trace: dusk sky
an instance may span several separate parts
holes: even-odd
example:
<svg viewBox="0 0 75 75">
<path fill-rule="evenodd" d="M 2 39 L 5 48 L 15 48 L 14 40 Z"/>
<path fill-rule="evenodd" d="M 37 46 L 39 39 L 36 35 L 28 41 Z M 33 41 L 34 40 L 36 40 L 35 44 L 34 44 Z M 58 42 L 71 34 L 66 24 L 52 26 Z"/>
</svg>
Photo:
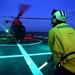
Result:
<svg viewBox="0 0 75 75">
<path fill-rule="evenodd" d="M 67 16 L 67 23 L 75 29 L 75 0 L 0 0 L 0 31 L 4 31 L 4 27 L 3 29 L 2 24 L 6 29 L 10 29 L 9 28 L 11 24 L 12 23 L 5 23 L 5 20 L 13 20 L 13 18 L 3 17 L 1 16 L 17 16 L 19 11 L 20 4 L 27 4 L 31 6 L 30 9 L 26 10 L 28 11 L 26 12 L 22 15 L 22 17 L 35 18 L 51 18 L 51 11 L 54 9 L 60 10 L 64 10 L 66 12 Z M 22 20 L 24 26 L 25 26 L 27 31 L 30 31 L 37 32 L 35 31 L 40 32 L 48 32 L 50 28 L 51 29 L 52 28 L 51 25 L 51 21 L 49 20 L 37 20 L 21 19 L 21 22 Z"/>
</svg>

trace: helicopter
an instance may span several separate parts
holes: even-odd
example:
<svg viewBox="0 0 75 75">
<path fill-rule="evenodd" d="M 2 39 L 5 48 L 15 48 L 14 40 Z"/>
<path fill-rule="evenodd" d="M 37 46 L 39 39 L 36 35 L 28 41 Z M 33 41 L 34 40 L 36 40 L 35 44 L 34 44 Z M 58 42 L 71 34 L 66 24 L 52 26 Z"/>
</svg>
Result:
<svg viewBox="0 0 75 75">
<path fill-rule="evenodd" d="M 28 39 L 29 36 L 30 39 L 30 35 L 27 35 L 26 32 L 26 28 L 25 27 L 20 20 L 21 19 L 34 19 L 32 20 L 36 19 L 41 20 L 39 19 L 44 20 L 50 20 L 50 18 L 29 18 L 21 17 L 31 6 L 32 5 L 24 4 L 20 4 L 20 10 L 17 16 L 18 17 L 10 16 L 4 16 L 2 17 L 14 18 L 14 20 L 13 21 L 7 20 L 5 20 L 5 23 L 9 23 L 10 21 L 11 25 L 9 29 L 9 36 L 10 40 L 15 39 L 19 42 L 21 42 L 21 41 L 25 39 L 23 38 Z M 27 37 L 27 38 L 25 37 L 26 35 Z"/>
<path fill-rule="evenodd" d="M 19 42 L 23 40 L 26 34 L 26 28 L 25 27 L 20 20 L 20 17 L 29 9 L 30 5 L 25 4 L 21 4 L 20 7 L 20 12 L 19 12 L 17 17 L 15 17 L 15 19 L 13 21 L 5 20 L 5 23 L 7 23 L 11 22 L 11 25 L 9 29 L 9 37 L 11 41 L 14 37 L 18 42 L 19 40 Z M 12 16 L 12 18 L 13 18 L 13 17 Z"/>
</svg>

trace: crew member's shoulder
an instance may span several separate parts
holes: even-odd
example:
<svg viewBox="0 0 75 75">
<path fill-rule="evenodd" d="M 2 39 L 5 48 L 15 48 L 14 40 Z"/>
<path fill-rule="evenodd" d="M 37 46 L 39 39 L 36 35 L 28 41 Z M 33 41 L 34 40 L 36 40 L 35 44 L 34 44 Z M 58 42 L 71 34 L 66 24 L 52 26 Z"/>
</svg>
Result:
<svg viewBox="0 0 75 75">
<path fill-rule="evenodd" d="M 55 27 L 54 27 L 48 31 L 50 32 L 48 33 L 53 33 L 55 29 Z"/>
</svg>

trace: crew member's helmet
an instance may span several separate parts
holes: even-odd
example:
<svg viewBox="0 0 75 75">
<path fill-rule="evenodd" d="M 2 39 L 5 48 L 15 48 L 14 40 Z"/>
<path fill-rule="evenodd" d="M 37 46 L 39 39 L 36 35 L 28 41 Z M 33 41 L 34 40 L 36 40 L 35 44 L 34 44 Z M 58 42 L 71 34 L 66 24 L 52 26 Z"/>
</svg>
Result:
<svg viewBox="0 0 75 75">
<path fill-rule="evenodd" d="M 57 20 L 62 22 L 66 22 L 66 15 L 64 11 L 56 10 L 55 9 L 53 10 L 51 16 L 52 14 L 52 19 L 54 23 L 55 21 L 55 24 Z"/>
</svg>

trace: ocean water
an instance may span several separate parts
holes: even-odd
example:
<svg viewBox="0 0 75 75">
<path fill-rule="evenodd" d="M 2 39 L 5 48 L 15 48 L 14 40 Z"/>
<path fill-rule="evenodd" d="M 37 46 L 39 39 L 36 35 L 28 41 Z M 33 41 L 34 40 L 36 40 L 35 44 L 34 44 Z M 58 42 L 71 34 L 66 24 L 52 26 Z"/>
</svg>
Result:
<svg viewBox="0 0 75 75">
<path fill-rule="evenodd" d="M 48 36 L 48 32 L 27 32 L 25 33 L 30 34 L 40 36 Z M 7 35 L 9 34 L 4 31 L 0 31 L 0 35 Z"/>
</svg>

